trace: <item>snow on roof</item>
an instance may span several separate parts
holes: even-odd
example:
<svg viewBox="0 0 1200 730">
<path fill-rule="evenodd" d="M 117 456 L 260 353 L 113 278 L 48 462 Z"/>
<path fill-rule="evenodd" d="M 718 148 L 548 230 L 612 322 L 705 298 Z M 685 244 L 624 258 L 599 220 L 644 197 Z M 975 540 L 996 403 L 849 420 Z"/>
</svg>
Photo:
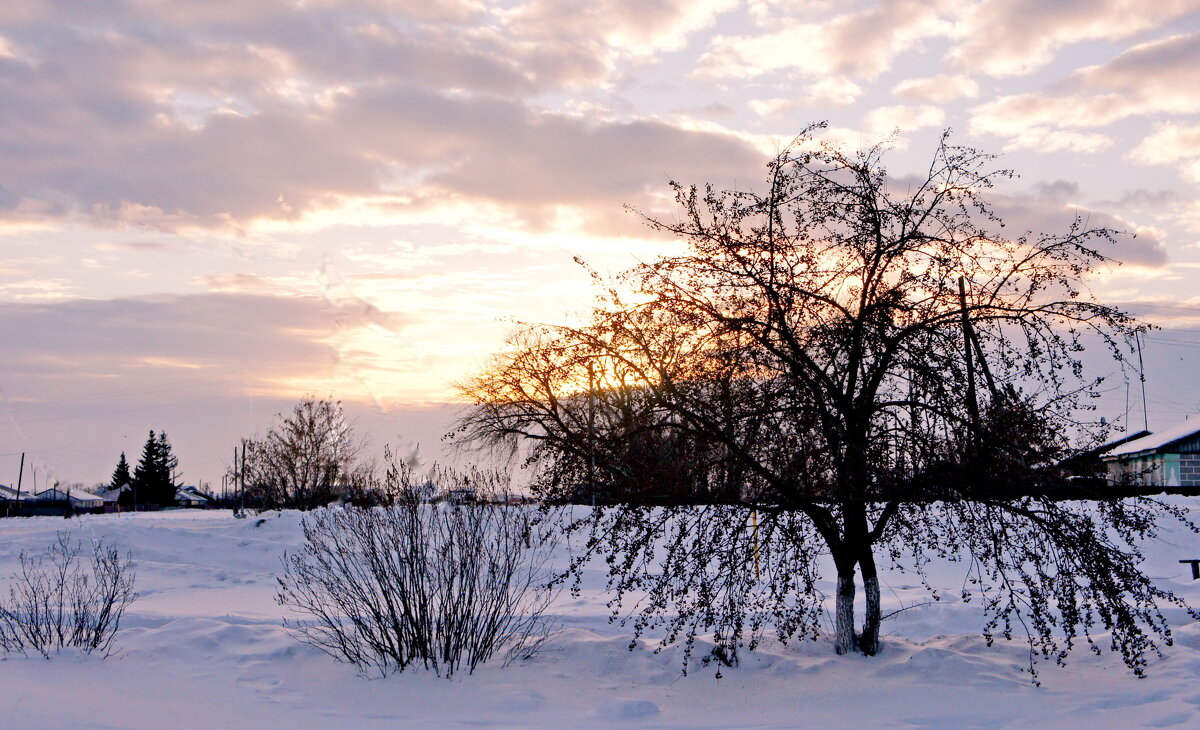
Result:
<svg viewBox="0 0 1200 730">
<path fill-rule="evenodd" d="M 33 495 L 33 499 L 53 501 L 59 501 L 68 497 L 75 502 L 93 502 L 102 501 L 101 497 L 85 490 L 74 488 L 65 491 L 60 488 L 53 487 Z"/>
<path fill-rule="evenodd" d="M 12 500 L 17 499 L 18 491 L 10 486 L 0 485 L 0 499 Z M 20 499 L 22 500 L 26 499 L 30 496 L 27 489 L 20 492 Z"/>
<path fill-rule="evenodd" d="M 97 495 L 106 501 L 113 502 L 117 501 L 124 492 L 132 490 L 132 486 L 127 483 L 115 488 L 109 489 L 102 491 Z"/>
<path fill-rule="evenodd" d="M 1160 448 L 1189 437 L 1200 432 L 1200 418 L 1186 420 L 1169 429 L 1127 442 L 1103 454 L 1104 457 L 1117 457 Z"/>
</svg>

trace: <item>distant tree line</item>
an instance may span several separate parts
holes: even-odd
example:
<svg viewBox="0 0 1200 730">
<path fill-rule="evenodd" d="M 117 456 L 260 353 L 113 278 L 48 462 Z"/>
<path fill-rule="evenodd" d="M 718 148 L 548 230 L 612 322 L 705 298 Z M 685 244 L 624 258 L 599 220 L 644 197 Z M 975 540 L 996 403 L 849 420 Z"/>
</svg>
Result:
<svg viewBox="0 0 1200 730">
<path fill-rule="evenodd" d="M 425 502 L 439 498 L 503 501 L 510 486 L 507 473 L 476 469 L 457 470 L 433 465 L 422 467 L 416 453 L 404 454 L 384 445 L 381 460 L 368 452 L 366 439 L 357 432 L 354 421 L 347 416 L 340 401 L 309 395 L 300 400 L 289 413 L 277 413 L 275 423 L 264 435 L 242 439 L 226 472 L 226 483 L 233 486 L 225 500 L 233 506 L 257 511 L 281 509 L 313 510 L 334 503 L 362 506 L 393 506 L 403 501 Z"/>
</svg>

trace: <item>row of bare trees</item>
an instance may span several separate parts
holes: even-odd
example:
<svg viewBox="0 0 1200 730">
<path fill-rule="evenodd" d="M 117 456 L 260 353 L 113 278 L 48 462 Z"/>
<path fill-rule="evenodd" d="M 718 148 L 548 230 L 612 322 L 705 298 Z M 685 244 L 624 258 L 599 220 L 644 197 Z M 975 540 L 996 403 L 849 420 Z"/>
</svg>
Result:
<svg viewBox="0 0 1200 730">
<path fill-rule="evenodd" d="M 340 401 L 310 395 L 300 400 L 288 414 L 278 414 L 274 425 L 262 436 L 243 440 L 227 472 L 227 483 L 234 485 L 235 501 L 249 510 L 292 509 L 310 510 L 337 502 L 361 505 L 391 504 L 398 499 L 421 493 L 426 499 L 433 497 L 433 483 L 443 484 L 443 491 L 481 480 L 480 489 L 492 490 L 496 475 L 468 472 L 459 473 L 436 467 L 420 472 L 417 454 L 404 455 L 385 445 L 381 462 L 371 458 L 367 451 L 367 443 L 345 412 Z"/>
</svg>

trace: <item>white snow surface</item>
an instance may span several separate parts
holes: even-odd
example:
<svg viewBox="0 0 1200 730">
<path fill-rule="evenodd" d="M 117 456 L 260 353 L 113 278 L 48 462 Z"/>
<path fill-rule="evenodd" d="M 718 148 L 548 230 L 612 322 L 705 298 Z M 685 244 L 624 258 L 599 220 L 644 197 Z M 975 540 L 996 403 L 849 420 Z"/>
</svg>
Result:
<svg viewBox="0 0 1200 730">
<path fill-rule="evenodd" d="M 133 553 L 140 597 L 130 608 L 109 658 L 66 651 L 47 659 L 15 656 L 0 661 L 0 726 L 7 728 L 446 728 L 791 728 L 795 727 L 1102 728 L 1200 726 L 1200 628 L 1177 609 L 1168 611 L 1177 640 L 1164 660 L 1151 660 L 1147 679 L 1136 679 L 1115 655 L 1076 650 L 1064 670 L 1042 662 L 1040 688 L 1021 669 L 1028 657 L 1023 641 L 1001 642 L 988 648 L 978 633 L 984 621 L 979 604 L 954 601 L 962 580 L 961 564 L 935 565 L 933 580 L 947 589 L 942 602 L 914 607 L 885 622 L 884 650 L 878 657 L 834 656 L 830 641 L 769 642 L 715 679 L 715 668 L 696 665 L 683 677 L 678 646 L 654 654 L 644 641 L 630 652 L 631 630 L 609 622 L 601 572 L 588 573 L 579 599 L 562 592 L 554 606 L 564 628 L 534 659 L 505 668 L 493 664 L 449 681 L 419 670 L 373 680 L 286 635 L 280 624 L 284 611 L 273 600 L 282 552 L 298 548 L 300 514 L 285 511 L 237 521 L 223 510 L 0 520 L 0 581 L 12 573 L 20 550 L 42 551 L 63 528 L 83 539 L 103 538 Z M 1148 574 L 1200 606 L 1200 587 L 1180 558 L 1200 558 L 1200 537 L 1178 531 L 1146 547 Z M 883 572 L 884 612 L 930 600 L 913 575 Z"/>
</svg>

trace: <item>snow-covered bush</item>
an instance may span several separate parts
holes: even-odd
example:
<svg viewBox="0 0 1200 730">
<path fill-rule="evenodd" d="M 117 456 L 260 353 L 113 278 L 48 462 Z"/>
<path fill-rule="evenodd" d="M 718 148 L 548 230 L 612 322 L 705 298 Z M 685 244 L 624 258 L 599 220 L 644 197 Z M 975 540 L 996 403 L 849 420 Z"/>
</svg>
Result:
<svg viewBox="0 0 1200 730">
<path fill-rule="evenodd" d="M 0 650 L 25 654 L 32 650 L 47 657 L 51 651 L 74 648 L 90 653 L 97 650 L 107 652 L 118 630 L 123 613 L 138 596 L 134 590 L 135 574 L 130 557 L 99 541 L 93 543 L 91 565 L 86 567 L 80 559 L 84 546 L 66 532 L 59 532 L 55 541 L 40 555 L 19 554 L 20 570 L 12 575 L 7 601 L 0 599 Z"/>
<path fill-rule="evenodd" d="M 305 516 L 302 524 L 304 543 L 299 552 L 284 556 L 284 574 L 278 580 L 277 602 L 303 617 L 284 624 L 295 637 L 361 670 L 383 675 L 418 666 L 448 677 L 466 668 L 468 673 L 497 654 L 506 663 L 531 656 L 552 632 L 544 612 L 553 599 L 552 575 L 546 568 L 557 534 L 538 511 L 525 507 L 494 504 L 452 506 L 421 504 L 415 499 L 405 499 L 390 507 L 322 509 Z"/>
</svg>

